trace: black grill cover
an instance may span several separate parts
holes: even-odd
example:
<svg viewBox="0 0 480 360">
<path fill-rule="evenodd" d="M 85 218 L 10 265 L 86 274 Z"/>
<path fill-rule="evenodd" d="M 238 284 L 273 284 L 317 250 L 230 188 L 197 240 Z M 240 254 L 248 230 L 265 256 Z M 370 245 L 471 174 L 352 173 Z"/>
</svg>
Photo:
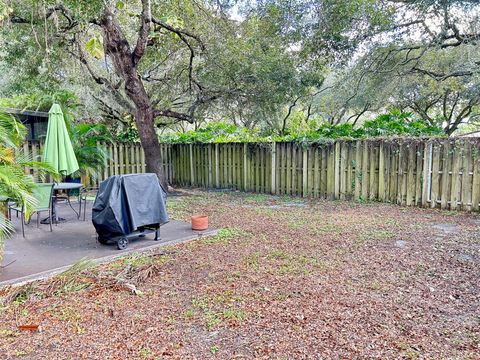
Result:
<svg viewBox="0 0 480 360">
<path fill-rule="evenodd" d="M 99 236 L 104 239 L 110 239 L 117 236 L 128 235 L 143 226 L 158 226 L 168 222 L 168 216 L 166 210 L 166 193 L 160 185 L 156 174 L 146 173 L 148 174 L 140 174 L 118 175 L 109 177 L 101 183 L 92 210 L 92 222 Z"/>
</svg>

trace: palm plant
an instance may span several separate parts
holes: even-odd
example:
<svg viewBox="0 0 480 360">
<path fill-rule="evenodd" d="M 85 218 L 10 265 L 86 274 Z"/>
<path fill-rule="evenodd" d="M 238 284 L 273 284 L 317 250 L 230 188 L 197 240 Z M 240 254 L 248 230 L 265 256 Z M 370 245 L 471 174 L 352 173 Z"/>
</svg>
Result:
<svg viewBox="0 0 480 360">
<path fill-rule="evenodd" d="M 2 254 L 3 240 L 13 231 L 13 227 L 6 215 L 8 201 L 10 200 L 24 206 L 25 210 L 25 215 L 29 217 L 36 205 L 36 200 L 32 194 L 35 184 L 33 177 L 25 174 L 24 167 L 28 166 L 37 169 L 40 176 L 44 178 L 47 173 L 54 174 L 55 172 L 49 165 L 35 160 L 29 155 L 22 152 L 20 147 L 25 138 L 26 132 L 26 128 L 13 116 L 0 111 L 0 263 L 2 259 Z"/>
<path fill-rule="evenodd" d="M 96 176 L 97 173 L 102 170 L 108 157 L 108 154 L 105 147 L 99 144 L 113 141 L 111 135 L 106 126 L 102 124 L 90 124 L 82 123 L 74 126 L 70 126 L 70 132 L 72 144 L 77 160 L 79 167 L 77 174 L 73 174 L 73 177 L 77 176 L 90 177 Z"/>
</svg>

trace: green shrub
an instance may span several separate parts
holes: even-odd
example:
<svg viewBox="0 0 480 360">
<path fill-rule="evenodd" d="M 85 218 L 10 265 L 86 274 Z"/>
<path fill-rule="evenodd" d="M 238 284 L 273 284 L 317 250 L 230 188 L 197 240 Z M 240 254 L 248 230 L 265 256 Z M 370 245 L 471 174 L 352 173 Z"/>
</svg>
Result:
<svg viewBox="0 0 480 360">
<path fill-rule="evenodd" d="M 269 129 L 261 131 L 257 129 L 250 129 L 221 122 L 213 122 L 201 129 L 162 135 L 159 141 L 167 143 L 213 143 L 291 141 L 298 142 L 321 142 L 326 140 L 345 139 L 359 139 L 377 137 L 405 136 L 409 137 L 430 136 L 441 136 L 445 134 L 440 127 L 434 126 L 422 119 L 415 119 L 411 113 L 398 111 L 394 109 L 388 113 L 382 114 L 373 119 L 365 121 L 361 126 L 355 127 L 350 123 L 335 124 L 311 122 L 316 126 L 301 126 L 295 122 L 291 128 L 286 129 L 285 135 L 279 135 L 275 129 Z"/>
</svg>

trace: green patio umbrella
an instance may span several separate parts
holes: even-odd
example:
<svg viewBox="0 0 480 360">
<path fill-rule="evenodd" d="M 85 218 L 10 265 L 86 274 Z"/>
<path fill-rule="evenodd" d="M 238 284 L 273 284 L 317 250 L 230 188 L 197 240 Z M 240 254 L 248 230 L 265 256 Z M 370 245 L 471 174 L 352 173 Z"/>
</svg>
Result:
<svg viewBox="0 0 480 360">
<path fill-rule="evenodd" d="M 77 161 L 64 119 L 64 118 L 61 108 L 58 104 L 53 104 L 49 112 L 49 116 L 47 132 L 44 149 L 43 160 L 53 166 L 61 175 L 70 175 L 79 169 Z"/>
</svg>

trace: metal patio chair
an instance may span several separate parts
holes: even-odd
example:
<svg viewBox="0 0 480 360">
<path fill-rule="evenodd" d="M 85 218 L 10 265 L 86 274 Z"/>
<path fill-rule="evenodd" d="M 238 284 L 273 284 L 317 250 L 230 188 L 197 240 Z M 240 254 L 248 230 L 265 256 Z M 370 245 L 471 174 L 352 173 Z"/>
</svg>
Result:
<svg viewBox="0 0 480 360">
<path fill-rule="evenodd" d="M 52 226 L 52 203 L 54 188 L 54 183 L 45 183 L 43 184 L 38 184 L 33 191 L 33 195 L 37 200 L 38 203 L 33 212 L 37 214 L 37 227 L 39 227 L 40 221 L 40 212 L 48 212 L 50 231 L 53 231 Z M 9 206 L 9 216 L 11 219 L 11 210 L 15 211 L 21 214 L 22 235 L 25 237 L 25 224 L 30 222 L 30 217 L 27 222 L 25 219 L 25 210 L 23 205 L 13 204 L 15 205 Z"/>
</svg>

